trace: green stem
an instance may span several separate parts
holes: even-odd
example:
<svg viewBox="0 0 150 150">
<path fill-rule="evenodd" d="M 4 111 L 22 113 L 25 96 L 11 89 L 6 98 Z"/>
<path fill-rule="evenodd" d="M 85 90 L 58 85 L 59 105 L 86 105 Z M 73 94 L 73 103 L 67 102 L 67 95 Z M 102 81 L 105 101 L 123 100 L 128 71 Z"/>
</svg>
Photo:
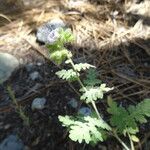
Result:
<svg viewBox="0 0 150 150">
<path fill-rule="evenodd" d="M 75 68 L 75 65 L 71 58 L 68 58 L 73 69 L 76 73 L 78 82 L 79 82 L 80 86 L 86 90 L 85 86 L 83 84 L 78 75 L 78 73 Z"/>
<path fill-rule="evenodd" d="M 113 132 L 113 135 L 120 143 L 126 150 L 130 150 L 130 149 L 119 137 L 116 133 L 117 132 Z"/>
<path fill-rule="evenodd" d="M 71 58 L 68 58 L 73 69 L 76 73 L 77 75 L 77 80 L 82 88 L 86 91 L 87 91 L 86 87 L 84 86 L 81 80 L 78 75 L 78 73 L 75 69 L 75 65 Z M 92 100 L 91 102 L 94 109 L 99 119 L 103 119 L 102 118 L 99 113 L 94 101 Z"/>
<path fill-rule="evenodd" d="M 131 150 L 135 150 L 133 142 L 129 133 L 127 133 L 130 141 L 131 149 Z"/>
<path fill-rule="evenodd" d="M 91 101 L 93 107 L 99 119 L 103 120 L 99 113 L 94 101 Z"/>
<path fill-rule="evenodd" d="M 68 61 L 69 60 L 71 65 L 73 69 L 76 73 L 77 77 L 77 80 L 82 88 L 86 91 L 87 91 L 86 87 L 84 86 L 79 76 L 78 77 L 78 73 L 75 68 L 75 65 L 71 58 L 68 57 Z M 121 144 L 126 150 L 130 150 L 130 148 L 128 148 L 128 146 L 121 140 L 117 134 L 118 133 L 116 133 L 112 131 L 113 135 Z M 103 120 L 101 116 L 100 117 L 100 113 L 99 113 L 95 103 L 92 99 L 91 103 L 97 115 L 100 120 Z M 133 148 L 132 150 L 134 150 Z"/>
<path fill-rule="evenodd" d="M 10 86 L 8 86 L 7 89 L 8 92 L 10 97 L 12 100 L 12 101 L 16 107 L 17 109 L 18 110 L 19 110 L 19 106 L 16 99 L 14 94 Z"/>
</svg>

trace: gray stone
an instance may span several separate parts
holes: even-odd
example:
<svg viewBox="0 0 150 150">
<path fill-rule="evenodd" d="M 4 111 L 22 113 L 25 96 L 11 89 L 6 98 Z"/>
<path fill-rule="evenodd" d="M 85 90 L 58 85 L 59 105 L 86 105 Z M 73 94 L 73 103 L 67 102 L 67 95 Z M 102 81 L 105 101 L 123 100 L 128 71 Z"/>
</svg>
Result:
<svg viewBox="0 0 150 150">
<path fill-rule="evenodd" d="M 24 146 L 23 142 L 15 135 L 10 135 L 2 141 L 0 145 L 0 150 L 24 150 L 25 147 Z"/>
<path fill-rule="evenodd" d="M 92 113 L 91 109 L 87 107 L 81 107 L 78 112 L 80 114 L 84 116 L 90 116 Z"/>
<path fill-rule="evenodd" d="M 44 98 L 35 98 L 33 101 L 31 106 L 32 110 L 38 109 L 36 110 L 41 110 L 45 107 L 46 99 Z"/>
<path fill-rule="evenodd" d="M 37 62 L 36 65 L 40 67 L 41 65 L 42 67 L 42 63 L 41 62 Z"/>
<path fill-rule="evenodd" d="M 25 66 L 27 71 L 30 72 L 34 69 L 34 64 L 32 63 L 30 63 Z"/>
<path fill-rule="evenodd" d="M 8 80 L 14 70 L 19 66 L 19 62 L 15 57 L 10 54 L 6 53 L 0 53 L 0 82 L 2 83 L 7 80 Z"/>
<path fill-rule="evenodd" d="M 38 28 L 37 31 L 36 35 L 37 39 L 37 41 L 44 43 L 47 43 L 49 41 L 48 36 L 53 33 L 50 33 L 55 30 L 60 28 L 64 28 L 66 26 L 64 22 L 60 19 L 54 19 L 50 21 L 49 21 L 43 25 Z"/>
<path fill-rule="evenodd" d="M 38 73 L 40 72 L 35 71 L 30 74 L 30 78 L 34 81 L 41 78 L 40 74 Z"/>
</svg>

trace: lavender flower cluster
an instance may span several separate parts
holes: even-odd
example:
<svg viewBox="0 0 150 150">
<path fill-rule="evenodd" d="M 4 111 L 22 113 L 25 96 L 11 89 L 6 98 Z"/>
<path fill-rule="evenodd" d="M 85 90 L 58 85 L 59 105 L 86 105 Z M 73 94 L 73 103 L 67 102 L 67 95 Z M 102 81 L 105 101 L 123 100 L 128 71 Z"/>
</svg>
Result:
<svg viewBox="0 0 150 150">
<path fill-rule="evenodd" d="M 65 25 L 63 21 L 59 19 L 54 19 L 50 21 L 43 25 L 37 29 L 37 35 L 36 33 L 37 41 L 38 41 L 45 44 L 52 44 L 57 41 L 59 37 L 59 33 L 58 33 L 60 28 L 65 28 Z"/>
<path fill-rule="evenodd" d="M 50 44 L 51 45 L 58 40 L 59 36 L 59 28 L 58 28 L 54 30 L 53 30 L 48 34 L 46 44 Z"/>
</svg>

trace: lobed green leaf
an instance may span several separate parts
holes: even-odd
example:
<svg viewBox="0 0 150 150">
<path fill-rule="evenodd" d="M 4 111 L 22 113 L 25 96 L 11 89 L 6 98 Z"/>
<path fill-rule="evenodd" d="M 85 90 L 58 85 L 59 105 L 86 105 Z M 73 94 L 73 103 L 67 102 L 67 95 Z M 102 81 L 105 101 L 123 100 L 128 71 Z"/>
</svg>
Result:
<svg viewBox="0 0 150 150">
<path fill-rule="evenodd" d="M 67 70 L 63 69 L 60 71 L 56 72 L 56 74 L 58 77 L 68 81 L 73 81 L 77 79 L 79 75 L 80 74 L 78 74 L 72 69 Z"/>
<path fill-rule="evenodd" d="M 94 68 L 96 67 L 87 63 L 78 63 L 80 64 L 75 64 L 75 65 L 74 67 L 76 71 L 80 72 L 81 70 L 85 70 L 91 68 L 91 67 Z"/>
<path fill-rule="evenodd" d="M 64 44 L 66 43 L 70 43 L 71 42 L 75 39 L 70 29 L 65 29 L 61 28 L 59 34 L 60 32 L 60 42 Z"/>
<path fill-rule="evenodd" d="M 114 126 L 119 130 L 117 131 L 121 133 L 125 133 L 127 132 L 132 134 L 136 134 L 138 131 L 138 127 L 137 123 L 143 123 L 147 122 L 147 120 L 146 116 L 149 117 L 150 117 L 150 99 L 146 99 L 140 103 L 135 106 L 131 105 L 126 109 L 122 107 L 117 106 L 117 103 L 111 99 L 109 99 L 108 102 L 109 108 L 106 110 L 111 114 L 112 114 L 110 121 L 113 127 Z"/>
<path fill-rule="evenodd" d="M 72 118 L 68 116 L 62 117 L 62 116 L 60 117 L 59 115 L 59 120 L 61 121 L 63 125 L 68 127 L 69 131 L 69 135 L 70 139 L 71 139 L 76 142 L 79 141 L 77 142 L 81 143 L 85 141 L 88 145 L 90 142 L 97 143 L 99 141 L 103 141 L 103 137 L 105 129 L 106 130 L 110 130 L 110 127 L 103 121 L 96 118 L 93 118 L 89 116 L 84 117 L 77 121 L 74 119 L 70 119 Z"/>
<path fill-rule="evenodd" d="M 88 86 L 94 86 L 98 84 L 101 84 L 101 80 L 97 79 L 98 74 L 95 69 L 91 68 L 90 68 L 87 73 L 86 78 L 84 81 L 84 85 L 85 84 Z"/>
<path fill-rule="evenodd" d="M 80 92 L 83 92 L 82 96 L 80 98 L 81 100 L 85 100 L 86 102 L 87 103 L 91 103 L 89 102 L 95 101 L 99 99 L 102 99 L 104 95 L 104 93 L 109 91 L 113 89 L 113 88 L 106 87 L 106 84 L 101 84 L 100 87 L 86 87 L 87 90 L 83 89 L 80 89 Z"/>
</svg>

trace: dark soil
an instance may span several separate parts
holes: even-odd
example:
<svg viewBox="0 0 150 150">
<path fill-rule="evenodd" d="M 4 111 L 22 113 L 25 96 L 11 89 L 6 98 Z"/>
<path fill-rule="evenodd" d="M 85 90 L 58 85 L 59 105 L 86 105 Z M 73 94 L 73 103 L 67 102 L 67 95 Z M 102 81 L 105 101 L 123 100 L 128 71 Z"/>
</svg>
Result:
<svg viewBox="0 0 150 150">
<path fill-rule="evenodd" d="M 65 128 L 63 128 L 58 120 L 58 115 L 74 114 L 78 111 L 74 109 L 67 105 L 67 102 L 72 98 L 79 99 L 78 96 L 68 84 L 67 82 L 62 81 L 56 77 L 55 72 L 59 69 L 55 65 L 45 60 L 40 56 L 33 51 L 31 51 L 30 56 L 26 56 L 27 60 L 25 65 L 20 66 L 20 68 L 13 74 L 11 78 L 0 87 L 0 96 L 1 100 L 0 107 L 0 116 L 1 120 L 0 129 L 1 134 L 0 137 L 1 142 L 4 138 L 13 133 L 17 134 L 27 147 L 28 149 L 35 150 L 46 150 L 50 149 L 55 150 L 80 150 L 84 149 L 89 150 L 105 149 L 107 147 L 108 150 L 116 150 L 122 149 L 118 145 L 114 139 L 110 139 L 106 142 L 98 144 L 95 148 L 87 145 L 75 143 L 69 140 Z M 15 110 L 15 106 L 14 106 L 7 90 L 8 84 L 14 92 L 19 104 L 22 106 L 22 109 L 30 120 L 30 126 L 23 125 L 23 120 L 19 116 L 19 115 Z M 36 97 L 44 97 L 47 99 L 46 106 L 43 110 L 38 110 L 32 111 L 31 106 L 32 100 Z M 33 81 L 29 78 L 29 74 L 34 71 L 38 71 L 41 75 L 41 79 Z M 141 131 L 145 132 L 149 130 L 149 124 L 141 127 Z M 27 70 L 27 65 L 32 63 L 33 64 L 31 72 Z M 99 109 L 105 111 L 104 105 L 102 103 L 98 105 Z M 73 84 L 78 90 L 78 86 L 74 83 Z M 41 65 L 37 66 L 40 61 Z M 124 106 L 128 105 L 127 101 Z"/>
<path fill-rule="evenodd" d="M 4 138 L 13 133 L 17 134 L 27 147 L 28 149 L 35 150 L 49 150 L 47 149 L 57 150 L 78 149 L 78 150 L 82 149 L 85 145 L 80 145 L 76 143 L 72 142 L 68 139 L 66 130 L 63 128 L 58 120 L 58 115 L 74 114 L 77 110 L 74 109 L 67 105 L 67 102 L 72 98 L 78 99 L 78 97 L 68 84 L 67 82 L 62 82 L 55 76 L 55 72 L 59 69 L 52 64 L 47 62 L 42 58 L 35 60 L 34 56 L 36 55 L 32 53 L 32 57 L 27 60 L 33 63 L 32 71 L 38 71 L 42 78 L 41 80 L 33 81 L 29 78 L 30 71 L 29 73 L 25 66 L 21 66 L 13 75 L 11 78 L 0 87 L 0 99 L 1 97 L 0 109 L 1 113 L 0 114 L 1 121 L 0 128 L 1 135 L 0 136 L 0 140 L 1 142 Z M 16 99 L 18 100 L 18 104 L 22 105 L 22 109 L 29 118 L 30 120 L 30 126 L 23 125 L 23 120 L 19 116 L 19 114 L 15 111 L 15 107 L 13 103 L 7 90 L 7 85 L 11 86 L 11 87 L 15 94 Z M 45 97 L 47 100 L 45 109 L 32 111 L 31 106 L 32 100 L 36 97 Z M 103 147 L 103 144 L 106 145 L 106 143 L 102 143 L 95 148 L 89 146 L 85 146 L 87 150 L 93 149 L 98 149 L 98 147 Z M 43 66 L 38 66 L 36 62 L 41 62 Z M 34 90 L 35 85 L 38 85 L 37 89 Z M 111 140 L 107 143 L 112 145 Z M 113 148 L 116 147 L 113 143 Z M 112 147 L 108 149 L 112 149 Z"/>
</svg>

